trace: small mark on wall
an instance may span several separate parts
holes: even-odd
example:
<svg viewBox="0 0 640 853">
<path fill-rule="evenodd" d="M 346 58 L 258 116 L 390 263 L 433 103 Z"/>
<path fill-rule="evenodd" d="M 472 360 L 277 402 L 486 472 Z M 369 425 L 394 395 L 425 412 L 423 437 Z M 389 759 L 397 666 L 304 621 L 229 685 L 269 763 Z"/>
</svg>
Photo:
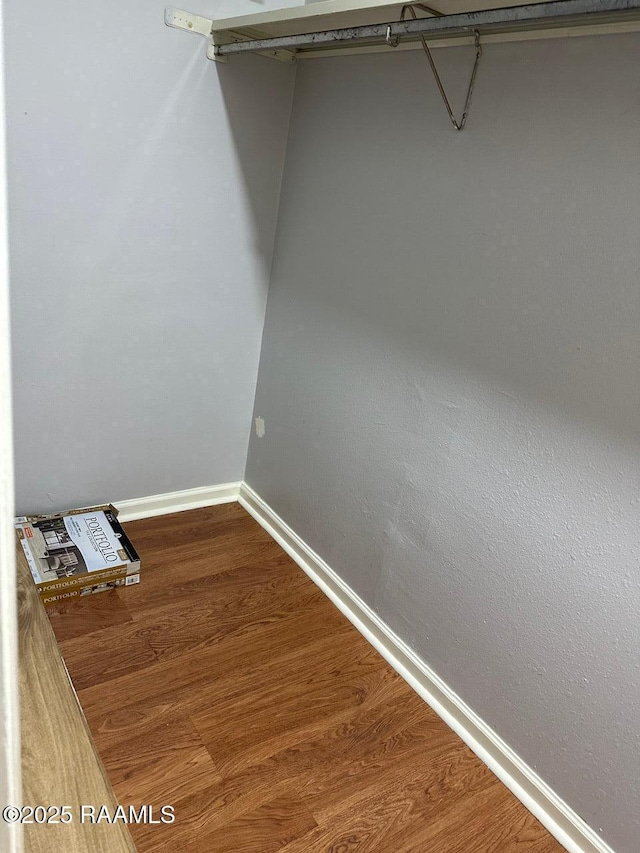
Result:
<svg viewBox="0 0 640 853">
<path fill-rule="evenodd" d="M 256 437 L 260 438 L 264 437 L 265 433 L 265 423 L 263 417 L 255 417 L 255 425 Z"/>
</svg>

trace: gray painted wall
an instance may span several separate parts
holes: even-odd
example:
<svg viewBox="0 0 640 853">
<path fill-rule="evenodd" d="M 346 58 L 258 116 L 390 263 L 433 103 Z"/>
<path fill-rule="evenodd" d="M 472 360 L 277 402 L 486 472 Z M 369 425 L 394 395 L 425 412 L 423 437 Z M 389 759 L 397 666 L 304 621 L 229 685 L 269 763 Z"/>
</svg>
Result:
<svg viewBox="0 0 640 853">
<path fill-rule="evenodd" d="M 254 58 L 223 67 L 205 60 L 205 39 L 163 26 L 164 1 L 150 0 L 48 4 L 34 0 L 6 0 L 6 16 L 15 411 L 17 510 L 35 512 L 147 495 L 241 479 L 245 463 L 295 68 Z M 196 11 L 212 15 L 217 4 L 203 4 Z"/>
<path fill-rule="evenodd" d="M 16 575 L 15 556 L 13 453 L 11 399 L 11 380 L 9 334 L 9 287 L 7 213 L 5 110 L 4 15 L 0 5 L 0 803 L 4 807 L 21 801 L 20 768 L 20 739 Z M 22 853 L 22 827 L 0 819 L 0 849 L 6 853 Z"/>
<path fill-rule="evenodd" d="M 493 46 L 486 49 L 467 132 L 453 132 L 420 53 L 302 62 L 298 74 L 254 415 L 265 419 L 265 437 L 251 439 L 246 479 L 405 641 L 620 853 L 636 853 L 640 830 L 637 805 L 640 792 L 640 586 L 639 581 L 640 417 L 640 35 Z M 437 51 L 448 84 L 460 104 L 470 66 L 469 48 Z"/>
</svg>

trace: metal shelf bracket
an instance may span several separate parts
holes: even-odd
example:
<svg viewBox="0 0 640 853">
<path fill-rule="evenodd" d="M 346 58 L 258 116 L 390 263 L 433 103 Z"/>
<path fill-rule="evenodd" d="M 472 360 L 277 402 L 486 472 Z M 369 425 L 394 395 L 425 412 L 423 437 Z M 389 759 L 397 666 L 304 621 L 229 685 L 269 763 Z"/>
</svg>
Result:
<svg viewBox="0 0 640 853">
<path fill-rule="evenodd" d="M 228 58 L 217 55 L 213 38 L 213 20 L 182 10 L 172 7 L 166 7 L 164 19 L 166 26 L 185 30 L 208 38 L 209 42 L 207 49 L 207 57 L 212 60 L 222 62 L 226 62 Z"/>
<path fill-rule="evenodd" d="M 212 36 L 213 22 L 211 19 L 196 15 L 186 11 L 171 7 L 165 8 L 165 25 L 181 29 L 208 37 Z"/>
<path fill-rule="evenodd" d="M 214 25 L 214 20 L 172 7 L 166 7 L 164 21 L 167 26 L 185 30 L 208 38 L 207 53 L 207 58 L 217 62 L 228 63 L 228 57 L 220 54 L 215 40 Z M 265 50 L 256 52 L 282 61 L 289 61 L 295 58 L 295 51 L 287 50 Z M 246 41 L 247 37 L 246 33 L 231 31 L 225 32 L 231 44 Z"/>
</svg>

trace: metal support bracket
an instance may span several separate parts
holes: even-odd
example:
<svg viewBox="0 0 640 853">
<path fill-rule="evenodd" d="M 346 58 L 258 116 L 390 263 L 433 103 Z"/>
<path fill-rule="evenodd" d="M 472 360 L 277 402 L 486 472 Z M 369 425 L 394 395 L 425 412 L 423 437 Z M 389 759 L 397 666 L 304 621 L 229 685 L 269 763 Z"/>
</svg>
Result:
<svg viewBox="0 0 640 853">
<path fill-rule="evenodd" d="M 424 33 L 420 35 L 420 40 L 451 122 L 456 131 L 462 131 L 466 123 L 471 102 L 478 67 L 482 53 L 479 30 L 474 30 L 474 39 L 476 54 L 469 82 L 462 115 L 459 121 L 455 117 Z M 417 17 L 413 4 L 403 6 L 400 21 L 404 21 L 407 10 L 411 15 L 415 21 Z M 417 2 L 416 6 L 436 17 L 442 17 L 443 13 Z M 391 38 L 390 28 L 388 28 L 386 40 L 389 45 L 395 47 L 400 42 L 398 37 L 394 43 Z"/>
<path fill-rule="evenodd" d="M 184 30 L 204 36 L 208 39 L 207 58 L 217 62 L 228 62 L 228 57 L 219 54 L 213 20 L 172 7 L 166 7 L 164 19 L 167 26 Z M 296 52 L 291 50 L 267 50 L 259 51 L 260 55 L 266 56 L 283 61 L 289 61 L 295 58 Z M 244 41 L 249 37 L 258 38 L 264 35 L 253 31 L 249 33 L 229 31 L 225 31 L 226 43 L 231 43 Z"/>
<path fill-rule="evenodd" d="M 226 62 L 228 58 L 219 56 L 216 54 L 213 36 L 213 20 L 182 10 L 172 7 L 166 7 L 165 12 L 164 21 L 167 26 L 184 30 L 204 36 L 210 40 L 207 49 L 207 57 L 215 61 Z"/>
<path fill-rule="evenodd" d="M 211 38 L 213 26 L 213 20 L 200 16 L 191 13 L 186 11 L 171 7 L 165 8 L 165 23 L 167 26 L 182 29 Z"/>
</svg>

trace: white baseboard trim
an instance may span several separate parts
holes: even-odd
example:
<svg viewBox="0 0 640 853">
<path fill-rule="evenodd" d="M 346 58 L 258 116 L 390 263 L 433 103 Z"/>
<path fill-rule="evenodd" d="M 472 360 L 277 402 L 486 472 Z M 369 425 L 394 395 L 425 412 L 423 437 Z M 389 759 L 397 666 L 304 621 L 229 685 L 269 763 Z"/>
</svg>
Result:
<svg viewBox="0 0 640 853">
<path fill-rule="evenodd" d="M 114 504 L 118 510 L 118 519 L 123 522 L 167 514 L 225 503 L 238 501 L 241 482 L 233 482 L 207 487 L 201 487 L 141 498 L 119 501 Z"/>
<path fill-rule="evenodd" d="M 282 547 L 396 671 L 433 709 L 570 853 L 613 853 L 612 849 L 481 719 L 413 652 L 403 642 L 371 609 L 271 508 L 251 487 L 244 483 L 240 487 L 239 502 Z"/>
</svg>

